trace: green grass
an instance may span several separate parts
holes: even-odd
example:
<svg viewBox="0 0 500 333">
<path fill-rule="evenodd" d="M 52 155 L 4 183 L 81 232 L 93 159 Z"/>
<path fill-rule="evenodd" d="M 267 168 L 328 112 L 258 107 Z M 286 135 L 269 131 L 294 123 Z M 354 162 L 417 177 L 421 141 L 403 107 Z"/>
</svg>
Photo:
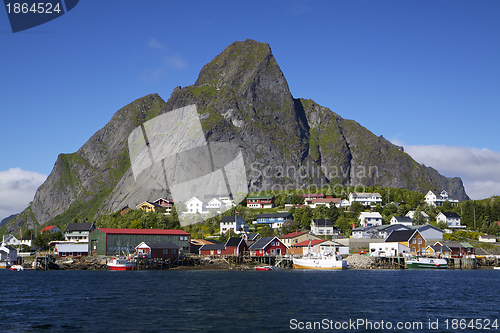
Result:
<svg viewBox="0 0 500 333">
<path fill-rule="evenodd" d="M 217 93 L 217 89 L 212 86 L 203 86 L 199 87 L 191 87 L 190 86 L 189 91 L 194 97 L 198 97 L 202 94 L 209 95 L 207 96 L 212 96 L 216 94 Z"/>
</svg>

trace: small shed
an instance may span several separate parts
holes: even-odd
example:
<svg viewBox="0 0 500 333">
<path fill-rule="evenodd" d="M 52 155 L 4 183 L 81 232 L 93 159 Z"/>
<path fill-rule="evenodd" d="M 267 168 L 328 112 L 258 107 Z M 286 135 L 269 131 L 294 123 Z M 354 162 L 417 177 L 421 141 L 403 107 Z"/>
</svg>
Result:
<svg viewBox="0 0 500 333">
<path fill-rule="evenodd" d="M 178 259 L 180 250 L 179 252 L 180 247 L 172 242 L 141 242 L 135 249 L 136 253 L 142 255 L 152 258 L 163 259 L 169 258 L 172 259 Z"/>
</svg>

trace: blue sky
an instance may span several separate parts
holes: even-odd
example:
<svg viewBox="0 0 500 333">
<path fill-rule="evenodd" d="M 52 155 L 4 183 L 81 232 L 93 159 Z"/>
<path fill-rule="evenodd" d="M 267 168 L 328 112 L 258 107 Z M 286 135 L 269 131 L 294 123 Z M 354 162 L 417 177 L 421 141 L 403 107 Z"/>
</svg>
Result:
<svg viewBox="0 0 500 333">
<path fill-rule="evenodd" d="M 500 165 L 500 142 L 497 138 L 497 129 L 500 122 L 500 1 L 488 1 L 196 1 L 82 0 L 73 10 L 57 19 L 26 31 L 12 34 L 5 10 L 0 10 L 0 112 L 2 116 L 0 174 L 0 209 L 0 218 L 22 210 L 33 197 L 34 191 L 51 171 L 58 154 L 75 152 L 123 106 L 147 94 L 159 93 L 166 101 L 175 87 L 193 84 L 201 68 L 232 42 L 249 38 L 269 43 L 295 97 L 311 98 L 345 118 L 353 119 L 376 134 L 402 145 L 418 161 L 434 167 L 447 176 L 461 176 L 472 199 L 478 199 L 500 193 L 500 177 L 496 167 Z M 17 190 L 25 200 L 8 201 Z M 456 158 L 471 157 L 457 164 Z"/>
</svg>

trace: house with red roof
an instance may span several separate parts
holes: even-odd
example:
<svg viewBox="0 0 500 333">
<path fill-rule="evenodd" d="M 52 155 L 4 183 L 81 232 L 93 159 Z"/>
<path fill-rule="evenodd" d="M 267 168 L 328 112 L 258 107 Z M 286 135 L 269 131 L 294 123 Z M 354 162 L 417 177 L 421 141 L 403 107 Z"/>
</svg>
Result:
<svg viewBox="0 0 500 333">
<path fill-rule="evenodd" d="M 296 231 L 291 233 L 290 233 L 280 237 L 279 238 L 287 247 L 291 248 L 291 246 L 300 242 L 311 239 L 321 239 L 315 235 L 311 235 L 309 231 Z"/>
<path fill-rule="evenodd" d="M 52 234 L 59 232 L 63 233 L 61 229 L 57 226 L 55 225 L 51 225 L 53 226 L 47 226 L 41 229 L 39 233 L 48 232 Z"/>
<path fill-rule="evenodd" d="M 341 199 L 339 198 L 328 197 L 326 198 L 317 198 L 313 199 L 308 202 L 309 206 L 314 209 L 321 205 L 323 205 L 329 208 L 335 206 L 339 209 L 341 204 Z"/>
<path fill-rule="evenodd" d="M 97 228 L 89 234 L 89 252 L 91 256 L 100 255 L 110 256 L 118 254 L 122 255 L 125 254 L 135 253 L 135 247 L 144 242 L 170 242 L 177 245 L 181 253 L 190 251 L 190 234 L 182 230 L 174 229 L 131 229 L 109 228 Z"/>
</svg>

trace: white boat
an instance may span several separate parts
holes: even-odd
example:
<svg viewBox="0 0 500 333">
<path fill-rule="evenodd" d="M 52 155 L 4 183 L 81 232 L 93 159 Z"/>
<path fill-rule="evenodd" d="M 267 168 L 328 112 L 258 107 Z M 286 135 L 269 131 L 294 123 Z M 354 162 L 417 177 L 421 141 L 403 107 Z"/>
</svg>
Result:
<svg viewBox="0 0 500 333">
<path fill-rule="evenodd" d="M 492 268 L 494 268 L 494 270 L 500 270 L 500 267 L 496 266 Z"/>
<path fill-rule="evenodd" d="M 346 260 L 342 259 L 342 257 L 337 254 L 328 253 L 318 256 L 310 256 L 304 257 L 300 259 L 293 259 L 293 264 L 295 269 L 307 269 L 330 270 L 339 270 L 348 269 L 349 267 Z"/>
<path fill-rule="evenodd" d="M 409 270 L 410 269 L 446 269 L 448 268 L 448 264 L 446 260 L 445 259 L 433 258 L 417 257 L 419 258 L 413 258 L 406 260 L 406 264 Z"/>
<path fill-rule="evenodd" d="M 10 266 L 10 270 L 15 271 L 24 271 L 24 267 L 21 265 L 16 265 L 18 264 Z"/>
<path fill-rule="evenodd" d="M 123 258 L 112 258 L 107 264 L 107 266 L 111 269 L 109 270 L 117 271 L 136 270 L 136 262 L 131 260 L 131 258 L 121 257 Z"/>
</svg>

